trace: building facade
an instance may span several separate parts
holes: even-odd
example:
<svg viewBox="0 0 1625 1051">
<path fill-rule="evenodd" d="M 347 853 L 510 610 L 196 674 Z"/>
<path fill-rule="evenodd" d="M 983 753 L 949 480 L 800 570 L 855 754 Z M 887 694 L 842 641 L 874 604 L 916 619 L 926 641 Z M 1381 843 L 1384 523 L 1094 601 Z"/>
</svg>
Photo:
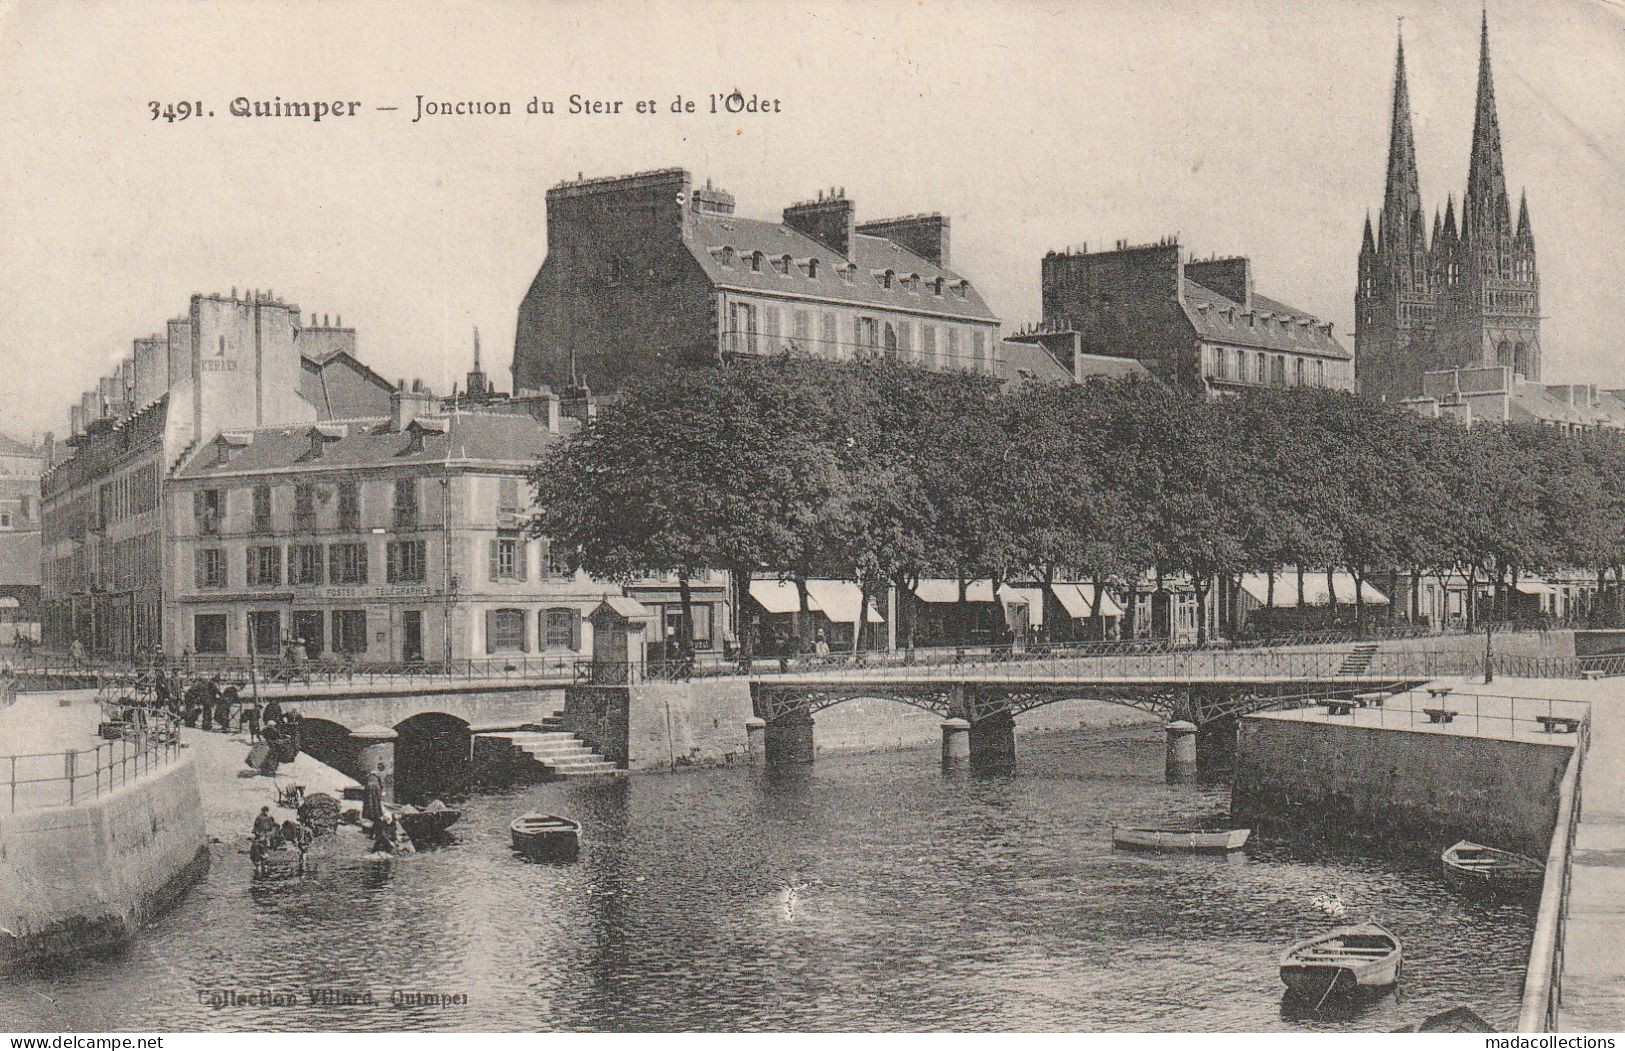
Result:
<svg viewBox="0 0 1625 1051">
<path fill-rule="evenodd" d="M 1376 399 L 1400 400 L 1421 395 L 1423 373 L 1461 368 L 1504 367 L 1523 380 L 1541 380 L 1540 295 L 1536 254 L 1526 197 L 1521 196 L 1515 222 L 1507 191 L 1491 69 L 1486 15 L 1481 27 L 1481 48 L 1471 154 L 1459 225 L 1453 200 L 1448 198 L 1442 220 L 1436 206 L 1430 234 L 1419 189 L 1402 40 L 1397 53 L 1385 195 L 1375 233 L 1368 213 L 1359 254 L 1355 346 L 1360 392 Z"/>
<path fill-rule="evenodd" d="M 40 526 L 39 481 L 52 437 L 47 435 L 44 449 L 0 433 L 0 645 L 10 644 L 20 638 L 37 639 L 40 598 Z"/>
<path fill-rule="evenodd" d="M 53 648 L 66 649 L 76 640 L 94 655 L 125 660 L 162 644 L 170 551 L 163 507 L 170 471 L 204 437 L 229 429 L 330 420 L 334 411 L 387 414 L 391 388 L 354 359 L 354 329 L 302 323 L 299 308 L 266 292 L 233 290 L 230 295 L 192 295 L 186 313 L 167 322 L 163 333 L 134 340 L 132 353 L 70 407 L 69 435 L 40 480 L 41 641 Z"/>
<path fill-rule="evenodd" d="M 841 360 L 882 354 L 937 369 L 999 374 L 999 321 L 969 281 L 949 268 L 950 220 L 934 213 L 858 224 L 854 203 L 840 190 L 786 208 L 778 221 L 736 217 L 732 194 L 709 186 L 695 187 L 688 171 L 669 169 L 635 175 L 564 182 L 547 193 L 547 256 L 519 308 L 513 367 L 514 390 L 616 390 L 633 377 L 659 365 L 717 362 L 730 355 L 801 353 Z"/>
<path fill-rule="evenodd" d="M 1075 361 L 1073 371 L 1112 374 L 1100 366 L 1108 359 L 1134 361 L 1163 382 L 1194 393 L 1213 394 L 1253 387 L 1317 386 L 1353 390 L 1353 358 L 1335 337 L 1331 323 L 1254 292 L 1250 261 L 1243 257 L 1182 261 L 1178 239 L 1167 238 L 1147 246 L 1118 242 L 1111 250 L 1049 252 L 1042 262 L 1042 320 L 1037 330 L 1011 338 L 1044 344 L 1063 362 Z"/>
</svg>

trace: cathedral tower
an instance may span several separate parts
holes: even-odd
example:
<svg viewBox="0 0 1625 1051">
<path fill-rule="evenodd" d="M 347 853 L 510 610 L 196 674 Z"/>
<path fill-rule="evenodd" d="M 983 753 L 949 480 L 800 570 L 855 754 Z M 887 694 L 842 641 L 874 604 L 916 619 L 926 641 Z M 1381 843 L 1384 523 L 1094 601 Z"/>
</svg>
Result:
<svg viewBox="0 0 1625 1051">
<path fill-rule="evenodd" d="M 1356 359 L 1359 390 L 1372 397 L 1394 399 L 1418 396 L 1424 370 L 1504 364 L 1529 381 L 1540 379 L 1538 274 L 1526 200 L 1521 200 L 1515 224 L 1507 195 L 1491 69 L 1487 15 L 1483 18 L 1472 149 L 1458 227 L 1453 197 L 1448 199 L 1442 220 L 1436 212 L 1429 240 L 1417 185 L 1403 42 L 1397 56 L 1385 201 L 1374 236 L 1368 215 L 1359 258 L 1359 282 L 1356 294 Z"/>
</svg>

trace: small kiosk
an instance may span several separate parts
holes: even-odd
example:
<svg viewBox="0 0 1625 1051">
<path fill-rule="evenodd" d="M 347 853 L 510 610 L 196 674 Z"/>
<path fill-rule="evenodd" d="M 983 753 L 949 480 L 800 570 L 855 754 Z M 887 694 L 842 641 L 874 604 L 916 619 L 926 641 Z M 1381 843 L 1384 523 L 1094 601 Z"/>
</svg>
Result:
<svg viewBox="0 0 1625 1051">
<path fill-rule="evenodd" d="M 656 618 L 654 613 L 637 600 L 623 596 L 608 596 L 588 616 L 593 628 L 592 665 L 592 685 L 631 685 L 641 678 L 648 645 L 655 636 Z"/>
</svg>

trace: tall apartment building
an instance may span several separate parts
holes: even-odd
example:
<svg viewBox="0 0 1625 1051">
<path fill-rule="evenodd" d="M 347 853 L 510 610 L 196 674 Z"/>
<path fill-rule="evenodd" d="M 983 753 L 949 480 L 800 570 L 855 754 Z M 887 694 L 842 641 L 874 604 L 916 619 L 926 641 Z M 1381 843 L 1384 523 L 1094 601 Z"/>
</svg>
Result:
<svg viewBox="0 0 1625 1051">
<path fill-rule="evenodd" d="M 45 449 L 0 433 L 0 645 L 9 644 L 19 637 L 37 637 L 40 584 L 40 557 L 39 479 L 52 438 L 46 435 Z"/>
<path fill-rule="evenodd" d="M 1042 261 L 1042 321 L 1038 329 L 1009 338 L 1044 346 L 1075 373 L 1130 374 L 1101 367 L 1110 359 L 1137 363 L 1163 382 L 1194 393 L 1215 394 L 1252 387 L 1315 386 L 1353 390 L 1353 359 L 1334 336 L 1332 323 L 1254 291 L 1250 261 L 1243 256 L 1182 261 L 1178 239 L 1167 238 L 1145 246 L 1119 242 L 1110 250 L 1049 252 Z"/>
<path fill-rule="evenodd" d="M 709 185 L 695 187 L 688 171 L 668 169 L 634 175 L 564 182 L 547 191 L 547 255 L 519 309 L 513 367 L 514 390 L 536 389 L 612 391 L 653 367 L 718 361 L 729 355 L 799 353 L 842 359 L 883 354 L 937 369 L 999 373 L 999 320 L 968 281 L 950 268 L 950 220 L 936 213 L 858 223 L 854 203 L 838 190 L 786 208 L 776 221 L 735 216 L 733 195 Z"/>
<path fill-rule="evenodd" d="M 230 295 L 192 295 L 186 313 L 167 322 L 162 334 L 135 339 L 131 354 L 71 406 L 68 437 L 40 479 L 42 635 L 46 645 L 65 649 L 76 639 L 96 655 L 124 659 L 161 646 L 168 547 L 162 503 L 169 474 L 200 440 L 227 429 L 319 421 L 359 413 L 376 416 L 387 413 L 391 386 L 356 360 L 354 329 L 302 323 L 299 308 L 268 293 L 232 291 Z"/>
</svg>

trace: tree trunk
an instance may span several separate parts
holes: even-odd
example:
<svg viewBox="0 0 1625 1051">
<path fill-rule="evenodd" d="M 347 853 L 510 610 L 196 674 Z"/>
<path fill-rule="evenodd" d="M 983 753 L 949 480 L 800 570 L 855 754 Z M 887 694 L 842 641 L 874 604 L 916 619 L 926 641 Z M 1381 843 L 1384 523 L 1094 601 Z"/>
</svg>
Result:
<svg viewBox="0 0 1625 1051">
<path fill-rule="evenodd" d="M 738 636 L 739 647 L 738 656 L 747 669 L 754 653 L 753 626 L 748 613 L 748 600 L 753 572 L 750 566 L 735 566 L 732 572 L 735 589 L 734 607 L 736 620 L 735 628 Z"/>
<path fill-rule="evenodd" d="M 1419 591 L 1421 579 L 1421 571 L 1419 567 L 1413 566 L 1410 575 L 1410 589 L 1408 619 L 1409 624 L 1415 625 L 1420 620 L 1420 596 Z"/>
<path fill-rule="evenodd" d="M 1473 565 L 1469 569 L 1466 580 L 1466 594 L 1465 598 L 1466 616 L 1466 625 L 1469 632 L 1476 632 L 1477 624 L 1478 603 L 1476 591 L 1477 579 L 1477 566 Z"/>
<path fill-rule="evenodd" d="M 805 577 L 798 574 L 794 579 L 798 594 L 798 610 L 792 613 L 791 635 L 796 641 L 796 653 L 808 653 L 812 648 L 807 635 L 811 621 L 810 600 Z"/>
<path fill-rule="evenodd" d="M 1350 571 L 1353 580 L 1355 592 L 1355 613 L 1356 619 L 1355 623 L 1356 633 L 1365 629 L 1365 610 L 1363 593 L 1364 571 L 1363 567 L 1358 570 L 1351 566 Z"/>
<path fill-rule="evenodd" d="M 860 590 L 860 606 L 854 626 L 852 647 L 851 651 L 855 661 L 860 650 L 860 646 L 863 626 L 865 625 L 870 601 L 871 589 L 869 583 L 860 576 L 859 582 Z"/>
<path fill-rule="evenodd" d="M 1335 620 L 1338 604 L 1335 588 L 1335 567 L 1329 563 L 1325 573 L 1328 594 L 1327 605 L 1327 627 L 1331 627 Z"/>
<path fill-rule="evenodd" d="M 1389 591 L 1388 595 L 1389 601 L 1386 620 L 1391 627 L 1397 619 L 1396 604 L 1396 598 L 1398 589 L 1399 573 L 1397 566 L 1390 566 L 1388 578 Z"/>
<path fill-rule="evenodd" d="M 679 643 L 683 652 L 675 655 L 667 654 L 667 660 L 680 659 L 693 651 L 694 634 L 693 605 L 690 580 L 686 572 L 679 575 L 679 588 L 682 613 Z"/>
<path fill-rule="evenodd" d="M 1306 602 L 1305 574 L 1301 564 L 1295 566 L 1297 591 L 1297 605 L 1298 615 L 1301 621 Z"/>
<path fill-rule="evenodd" d="M 1192 584 L 1195 595 L 1197 612 L 1197 637 L 1196 641 L 1198 648 L 1205 646 L 1207 639 L 1207 603 L 1208 593 L 1212 585 L 1212 577 L 1203 577 L 1197 574 L 1192 574 Z"/>
<path fill-rule="evenodd" d="M 1267 571 L 1267 591 L 1266 608 L 1272 611 L 1275 609 L 1276 579 L 1276 574 L 1273 568 Z"/>
</svg>

